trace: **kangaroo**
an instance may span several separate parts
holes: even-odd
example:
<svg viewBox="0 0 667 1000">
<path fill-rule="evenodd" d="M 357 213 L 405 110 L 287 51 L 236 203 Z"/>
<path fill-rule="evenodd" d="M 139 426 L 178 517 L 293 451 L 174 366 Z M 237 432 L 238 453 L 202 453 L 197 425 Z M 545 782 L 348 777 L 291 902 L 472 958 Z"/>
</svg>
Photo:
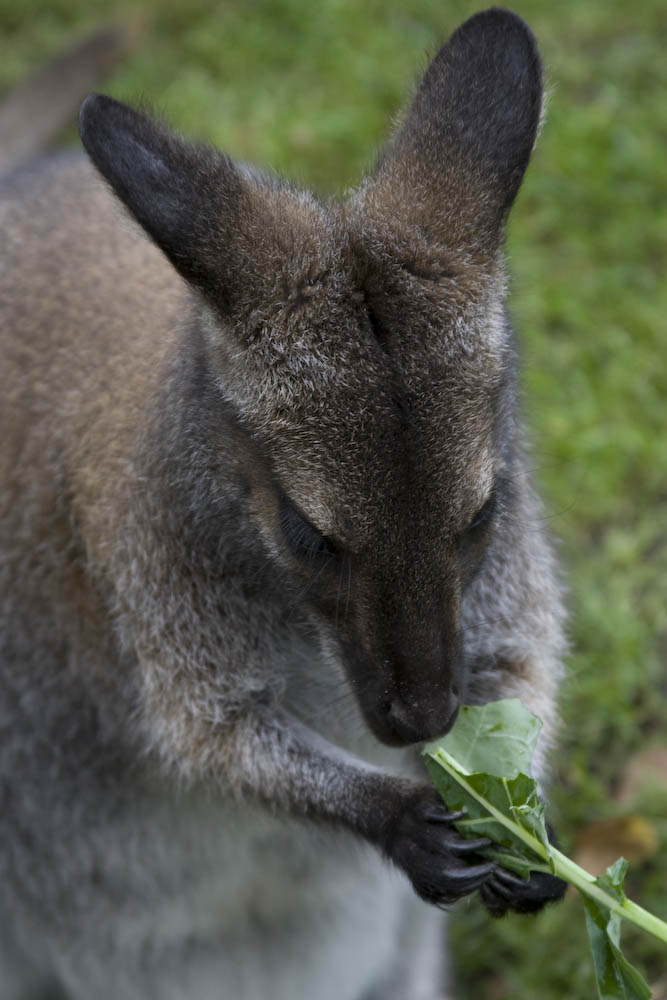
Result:
<svg viewBox="0 0 667 1000">
<path fill-rule="evenodd" d="M 202 145 L 191 145 L 146 114 L 103 96 L 88 97 L 80 111 L 80 135 L 90 160 L 69 153 L 36 161 L 5 177 L 0 187 L 2 356 L 0 492 L 0 910 L 3 999 L 17 1000 L 56 988 L 73 1000 L 294 1000 L 436 1000 L 447 989 L 441 908 L 477 890 L 493 913 L 536 909 L 563 894 L 560 881 L 540 874 L 522 882 L 479 856 L 485 841 L 463 840 L 426 778 L 415 747 L 451 728 L 460 705 L 519 695 L 544 721 L 537 762 L 542 777 L 554 735 L 564 633 L 560 587 L 537 496 L 530 483 L 518 404 L 516 346 L 504 308 L 503 229 L 534 145 L 541 114 L 541 68 L 534 38 L 521 18 L 493 8 L 464 22 L 432 60 L 405 116 L 371 174 L 343 201 L 326 202 Z"/>
</svg>

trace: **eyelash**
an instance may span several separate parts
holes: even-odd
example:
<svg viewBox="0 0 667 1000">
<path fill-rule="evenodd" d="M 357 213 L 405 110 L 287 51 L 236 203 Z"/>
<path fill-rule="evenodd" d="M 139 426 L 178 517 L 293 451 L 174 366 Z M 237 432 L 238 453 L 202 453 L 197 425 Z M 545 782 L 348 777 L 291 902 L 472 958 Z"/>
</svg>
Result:
<svg viewBox="0 0 667 1000">
<path fill-rule="evenodd" d="M 279 517 L 281 529 L 286 542 L 293 554 L 302 560 L 312 562 L 337 555 L 339 550 L 335 542 L 326 536 L 321 534 L 287 498 L 283 496 L 280 501 L 280 512 Z"/>
<path fill-rule="evenodd" d="M 497 505 L 497 493 L 494 487 L 483 505 L 472 519 L 467 528 L 467 532 L 474 532 L 487 525 L 492 519 L 496 511 Z"/>
</svg>

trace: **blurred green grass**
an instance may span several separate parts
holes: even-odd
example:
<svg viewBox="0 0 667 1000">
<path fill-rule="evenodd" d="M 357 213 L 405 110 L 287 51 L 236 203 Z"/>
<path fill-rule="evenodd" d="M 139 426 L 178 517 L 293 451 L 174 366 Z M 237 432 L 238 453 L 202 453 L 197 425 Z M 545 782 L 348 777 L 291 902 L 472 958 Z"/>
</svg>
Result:
<svg viewBox="0 0 667 1000">
<path fill-rule="evenodd" d="M 667 8 L 662 0 L 564 0 L 559 4 L 530 0 L 512 5 L 530 23 L 540 42 L 551 90 L 547 122 L 511 221 L 507 246 L 513 283 L 511 303 L 524 346 L 525 405 L 533 435 L 535 472 L 548 503 L 550 524 L 558 538 L 568 581 L 572 652 L 563 697 L 563 738 L 553 766 L 552 816 L 567 849 L 584 823 L 624 812 L 613 799 L 626 761 L 647 745 L 667 743 L 667 283 Z M 322 192 L 344 192 L 371 162 L 436 44 L 480 6 L 468 2 L 319 0 L 226 0 L 154 0 L 140 4 L 114 0 L 0 0 L 0 94 L 91 27 L 113 20 L 145 22 L 143 42 L 103 89 L 124 100 L 147 99 L 184 132 L 211 140 L 237 157 L 260 162 Z M 570 900 L 533 921 L 521 917 L 492 922 L 474 901 L 455 911 L 453 946 L 460 995 L 482 999 L 588 1000 L 594 995 L 581 910 Z M 641 802 L 642 814 L 655 821 L 661 845 L 657 855 L 631 869 L 630 892 L 648 908 L 667 919 L 667 804 L 654 796 Z M 667 957 L 661 947 L 633 933 L 628 950 L 655 983 L 664 973 Z"/>
</svg>

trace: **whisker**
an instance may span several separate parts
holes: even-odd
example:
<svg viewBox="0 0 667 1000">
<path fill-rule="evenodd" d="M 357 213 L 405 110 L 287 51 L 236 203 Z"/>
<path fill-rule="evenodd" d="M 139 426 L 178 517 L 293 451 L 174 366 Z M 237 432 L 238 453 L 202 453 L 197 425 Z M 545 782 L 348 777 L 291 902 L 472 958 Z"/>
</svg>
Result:
<svg viewBox="0 0 667 1000">
<path fill-rule="evenodd" d="M 304 598 L 316 583 L 326 568 L 327 568 L 334 557 L 330 556 L 323 564 L 314 576 L 306 584 L 303 588 L 296 593 L 294 600 L 287 605 L 287 612 L 294 611 L 296 607 L 300 605 Z"/>
</svg>

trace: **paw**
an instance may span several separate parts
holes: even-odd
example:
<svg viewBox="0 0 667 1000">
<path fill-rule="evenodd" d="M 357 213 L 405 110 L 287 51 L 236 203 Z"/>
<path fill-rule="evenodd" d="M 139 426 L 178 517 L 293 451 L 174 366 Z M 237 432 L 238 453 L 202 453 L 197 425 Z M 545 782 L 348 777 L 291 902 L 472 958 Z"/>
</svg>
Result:
<svg viewBox="0 0 667 1000">
<path fill-rule="evenodd" d="M 476 852 L 490 843 L 486 838 L 472 840 L 463 838 L 453 827 L 452 822 L 461 818 L 462 813 L 449 813 L 434 790 L 428 789 L 411 796 L 386 830 L 383 847 L 390 859 L 406 873 L 418 895 L 426 901 L 438 905 L 450 904 L 482 887 L 496 869 L 495 863 L 483 861 Z"/>
<path fill-rule="evenodd" d="M 480 894 L 485 904 L 493 916 L 502 916 L 509 910 L 521 913 L 535 913 L 549 903 L 560 900 L 566 891 L 567 883 L 553 875 L 533 871 L 528 881 L 498 866 L 491 876 L 480 888 Z"/>
</svg>

